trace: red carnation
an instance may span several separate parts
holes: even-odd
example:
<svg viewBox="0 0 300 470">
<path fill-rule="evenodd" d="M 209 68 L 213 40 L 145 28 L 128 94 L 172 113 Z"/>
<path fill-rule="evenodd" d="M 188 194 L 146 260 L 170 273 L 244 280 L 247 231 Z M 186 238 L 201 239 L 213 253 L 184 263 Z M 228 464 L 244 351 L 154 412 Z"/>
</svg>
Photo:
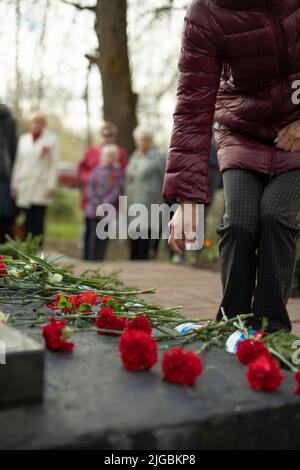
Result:
<svg viewBox="0 0 300 470">
<path fill-rule="evenodd" d="M 148 317 L 144 315 L 140 316 L 139 316 L 127 322 L 126 329 L 131 330 L 135 329 L 136 330 L 142 330 L 150 334 L 152 333 L 152 326 L 148 319 Z"/>
<path fill-rule="evenodd" d="M 117 300 L 112 297 L 111 297 L 108 295 L 103 295 L 103 297 L 101 297 L 101 303 L 104 304 L 111 306 L 109 307 L 114 306 L 118 304 Z"/>
<path fill-rule="evenodd" d="M 186 352 L 182 347 L 174 347 L 165 352 L 162 363 L 162 368 L 164 375 L 164 380 L 173 383 L 181 385 L 194 385 L 196 381 L 197 377 L 201 375 L 203 368 L 201 360 L 199 356 L 194 353 L 190 351 Z"/>
<path fill-rule="evenodd" d="M 149 370 L 158 360 L 157 345 L 156 341 L 146 332 L 141 330 L 126 330 L 121 336 L 119 344 L 120 352 L 122 361 L 125 368 L 131 371 Z"/>
<path fill-rule="evenodd" d="M 294 390 L 295 395 L 296 394 L 300 394 L 300 370 L 298 370 L 298 371 L 295 375 L 296 382 L 296 386 Z"/>
<path fill-rule="evenodd" d="M 265 354 L 261 354 L 257 359 L 250 363 L 247 369 L 246 376 L 248 383 L 252 389 L 257 390 L 265 391 L 266 392 L 276 390 L 280 385 L 284 378 L 280 370 L 278 362 L 271 357 L 272 356 Z"/>
<path fill-rule="evenodd" d="M 98 294 L 89 290 L 86 291 L 86 292 L 79 294 L 82 302 L 90 305 L 95 305 L 98 301 Z"/>
<path fill-rule="evenodd" d="M 5 277 L 7 274 L 7 265 L 4 263 L 0 262 L 0 278 L 3 277 Z M 5 258 L 1 257 L 0 259 L 1 261 Z"/>
<path fill-rule="evenodd" d="M 51 302 L 47 304 L 47 307 L 53 310 L 55 310 L 59 309 L 58 304 L 60 300 L 60 297 L 63 295 L 61 294 L 57 294 L 54 301 Z"/>
<path fill-rule="evenodd" d="M 96 324 L 97 328 L 104 330 L 108 330 L 123 331 L 126 325 L 126 319 L 122 317 L 119 317 L 115 315 L 112 308 L 107 306 L 99 310 L 99 316 L 96 320 Z M 102 331 L 97 334 L 105 334 L 111 336 L 118 336 L 118 334 L 109 332 L 104 332 Z"/>
<path fill-rule="evenodd" d="M 263 343 L 259 341 L 254 341 L 249 339 L 245 339 L 245 340 L 238 343 L 236 355 L 240 362 L 245 365 L 248 365 L 262 354 L 269 355 L 269 351 Z"/>
<path fill-rule="evenodd" d="M 81 312 L 89 312 L 91 311 L 91 307 L 98 301 L 98 294 L 93 292 L 89 290 L 86 291 L 86 292 L 78 294 L 68 297 L 68 302 L 70 302 L 73 306 L 73 310 L 77 310 L 82 306 L 80 305 L 84 305 L 87 307 Z"/>
<path fill-rule="evenodd" d="M 254 342 L 255 341 L 261 341 L 262 339 L 264 335 L 265 337 L 265 332 L 261 331 L 256 331 L 253 335 Z"/>
<path fill-rule="evenodd" d="M 73 351 L 74 344 L 68 341 L 64 335 L 64 330 L 67 323 L 66 319 L 63 319 L 57 322 L 55 318 L 51 316 L 50 322 L 44 326 L 43 331 L 43 336 L 45 340 L 46 347 L 51 350 L 56 351 L 60 351 L 65 353 Z"/>
<path fill-rule="evenodd" d="M 70 302 L 68 297 L 67 297 L 63 294 L 57 294 L 55 298 L 55 301 L 53 301 L 47 304 L 47 307 L 53 310 L 61 310 L 65 313 L 71 313 L 73 310 L 73 304 Z"/>
</svg>

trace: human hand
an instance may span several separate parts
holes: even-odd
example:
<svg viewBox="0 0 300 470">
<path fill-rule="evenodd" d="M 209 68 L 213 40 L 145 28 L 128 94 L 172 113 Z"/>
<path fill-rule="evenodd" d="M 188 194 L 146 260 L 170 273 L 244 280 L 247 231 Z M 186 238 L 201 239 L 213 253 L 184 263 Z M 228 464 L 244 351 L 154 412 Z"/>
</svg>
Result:
<svg viewBox="0 0 300 470">
<path fill-rule="evenodd" d="M 170 235 L 168 242 L 171 249 L 175 252 L 181 255 L 184 250 L 186 242 L 194 242 L 196 238 L 197 220 L 197 203 L 193 201 L 186 200 L 181 202 L 180 206 L 177 209 L 172 219 L 169 223 Z"/>
<path fill-rule="evenodd" d="M 293 152 L 300 151 L 300 120 L 298 120 L 286 126 L 278 132 L 277 139 L 275 140 L 276 144 L 276 148 L 281 150 Z"/>
</svg>

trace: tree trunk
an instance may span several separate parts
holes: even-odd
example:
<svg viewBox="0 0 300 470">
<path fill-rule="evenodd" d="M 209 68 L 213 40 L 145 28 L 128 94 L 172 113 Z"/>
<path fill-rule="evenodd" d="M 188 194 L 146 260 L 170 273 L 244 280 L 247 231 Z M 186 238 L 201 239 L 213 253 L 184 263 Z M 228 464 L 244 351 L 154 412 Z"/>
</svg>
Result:
<svg viewBox="0 0 300 470">
<path fill-rule="evenodd" d="M 102 81 L 102 86 L 104 106 L 104 120 L 113 122 L 119 128 L 119 144 L 125 147 L 130 154 L 134 148 L 134 144 L 132 133 L 137 123 L 136 112 L 137 97 L 132 90 L 132 85 L 128 51 L 127 24 L 127 0 L 97 0 L 96 13 L 96 22 L 95 27 L 99 43 L 99 55 L 97 58 L 97 64 L 100 70 Z"/>
</svg>

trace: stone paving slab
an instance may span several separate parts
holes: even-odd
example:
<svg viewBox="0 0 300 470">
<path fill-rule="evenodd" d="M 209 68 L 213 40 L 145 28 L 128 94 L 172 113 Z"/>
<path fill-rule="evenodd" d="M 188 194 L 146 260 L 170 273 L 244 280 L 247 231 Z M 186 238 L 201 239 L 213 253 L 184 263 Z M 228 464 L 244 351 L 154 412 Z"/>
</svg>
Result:
<svg viewBox="0 0 300 470">
<path fill-rule="evenodd" d="M 103 264 L 103 268 L 104 272 L 108 273 L 115 270 L 120 270 L 120 278 L 127 286 L 136 286 L 141 289 L 152 287 L 157 287 L 156 295 L 143 296 L 149 300 L 165 306 L 176 305 L 182 305 L 184 314 L 192 318 L 206 319 L 207 318 L 214 318 L 217 312 L 221 298 L 221 285 L 218 273 L 212 271 L 193 268 L 188 266 L 174 265 L 170 263 L 166 263 L 146 261 L 147 262 L 107 262 Z M 288 308 L 293 324 L 293 329 L 294 333 L 300 336 L 300 298 L 298 299 L 290 299 Z M 83 263 L 78 265 L 75 270 L 78 273 L 82 272 L 89 267 L 94 268 L 100 263 Z"/>
</svg>

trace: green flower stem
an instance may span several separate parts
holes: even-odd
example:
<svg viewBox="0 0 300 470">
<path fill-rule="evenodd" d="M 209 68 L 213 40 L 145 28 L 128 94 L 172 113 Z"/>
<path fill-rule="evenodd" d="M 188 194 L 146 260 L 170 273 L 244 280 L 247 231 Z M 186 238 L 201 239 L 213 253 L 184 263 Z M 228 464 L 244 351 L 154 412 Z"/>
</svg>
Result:
<svg viewBox="0 0 300 470">
<path fill-rule="evenodd" d="M 292 372 L 296 373 L 298 372 L 298 368 L 295 366 L 282 355 L 277 351 L 271 347 L 267 349 L 269 350 L 269 352 L 281 362 L 287 366 Z"/>
<path fill-rule="evenodd" d="M 196 335 L 202 335 L 208 331 L 221 330 L 227 327 L 228 325 L 236 323 L 238 317 L 234 317 L 227 320 L 223 320 L 219 322 L 214 322 L 210 325 L 208 325 L 202 328 L 198 331 L 196 331 Z M 244 315 L 240 315 L 240 319 L 244 320 L 253 317 L 253 314 L 242 314 Z"/>
</svg>

